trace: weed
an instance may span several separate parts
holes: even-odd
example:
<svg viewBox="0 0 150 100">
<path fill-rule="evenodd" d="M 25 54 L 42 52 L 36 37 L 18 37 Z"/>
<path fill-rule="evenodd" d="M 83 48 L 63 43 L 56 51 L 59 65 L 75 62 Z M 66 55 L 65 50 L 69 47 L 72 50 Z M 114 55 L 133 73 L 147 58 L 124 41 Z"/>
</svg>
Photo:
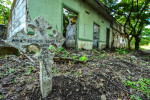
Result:
<svg viewBox="0 0 150 100">
<path fill-rule="evenodd" d="M 26 67 L 30 68 L 28 72 L 27 71 L 27 75 L 31 75 L 30 74 L 34 69 L 34 67 L 32 66 L 28 66 Z"/>
<path fill-rule="evenodd" d="M 124 54 L 124 55 L 128 53 L 127 49 L 125 48 L 118 48 L 120 49 L 115 49 L 117 54 Z"/>
<path fill-rule="evenodd" d="M 75 72 L 73 76 L 75 76 L 73 77 L 77 76 L 77 72 Z"/>
<path fill-rule="evenodd" d="M 72 71 L 68 71 L 68 72 L 65 73 L 68 74 L 72 73 Z"/>
<path fill-rule="evenodd" d="M 21 66 L 18 68 L 23 69 L 23 67 Z"/>
<path fill-rule="evenodd" d="M 3 73 L 0 73 L 0 77 L 4 75 Z"/>
<path fill-rule="evenodd" d="M 138 97 L 134 95 L 131 95 L 131 99 L 139 100 L 143 100 Z"/>
<path fill-rule="evenodd" d="M 100 54 L 100 58 L 104 58 L 106 55 L 104 52 L 101 56 Z"/>
<path fill-rule="evenodd" d="M 77 59 L 79 57 L 77 56 L 72 56 L 72 59 Z"/>
<path fill-rule="evenodd" d="M 140 80 L 136 82 L 135 81 L 131 82 L 133 81 L 127 81 L 123 80 L 123 81 L 126 87 L 127 86 L 132 87 L 134 89 L 141 92 L 146 95 L 149 100 L 150 98 L 150 90 L 148 86 L 149 84 L 150 86 L 150 80 L 149 79 L 145 79 L 141 78 Z"/>
<path fill-rule="evenodd" d="M 128 79 L 131 79 L 131 76 L 128 76 Z"/>
<path fill-rule="evenodd" d="M 56 67 L 53 69 L 55 73 L 60 73 L 59 70 L 58 71 Z"/>
<path fill-rule="evenodd" d="M 90 72 L 89 74 L 91 77 L 92 73 L 92 72 Z"/>
<path fill-rule="evenodd" d="M 52 44 L 51 46 L 50 44 L 49 49 L 51 52 L 55 52 L 56 49 L 55 48 Z"/>
<path fill-rule="evenodd" d="M 62 51 L 64 57 L 68 57 L 69 55 L 70 54 L 66 51 Z"/>
<path fill-rule="evenodd" d="M 80 76 L 82 74 L 82 70 L 80 70 L 79 73 Z"/>
<path fill-rule="evenodd" d="M 10 68 L 9 69 L 9 74 L 10 74 L 15 71 L 14 69 Z"/>
<path fill-rule="evenodd" d="M 31 73 L 33 69 L 31 67 L 27 73 L 27 75 L 31 75 L 29 74 Z"/>
<path fill-rule="evenodd" d="M 0 99 L 4 96 L 0 95 Z"/>
<path fill-rule="evenodd" d="M 16 78 L 14 79 L 14 83 L 17 83 Z"/>
<path fill-rule="evenodd" d="M 79 58 L 79 61 L 85 62 L 89 59 L 85 56 L 86 54 L 85 52 L 83 56 Z"/>
</svg>

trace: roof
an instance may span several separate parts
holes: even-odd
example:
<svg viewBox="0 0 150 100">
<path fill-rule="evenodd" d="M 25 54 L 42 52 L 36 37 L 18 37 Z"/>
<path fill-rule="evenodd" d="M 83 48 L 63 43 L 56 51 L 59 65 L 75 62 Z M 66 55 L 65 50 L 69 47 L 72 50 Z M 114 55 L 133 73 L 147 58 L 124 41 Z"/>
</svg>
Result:
<svg viewBox="0 0 150 100">
<path fill-rule="evenodd" d="M 106 7 L 106 6 L 103 5 L 101 1 L 100 3 L 100 0 L 83 0 L 83 2 L 87 3 L 87 4 L 97 11 L 98 13 L 111 22 L 115 21 L 114 20 L 113 16 L 111 16 L 109 12 Z"/>
</svg>

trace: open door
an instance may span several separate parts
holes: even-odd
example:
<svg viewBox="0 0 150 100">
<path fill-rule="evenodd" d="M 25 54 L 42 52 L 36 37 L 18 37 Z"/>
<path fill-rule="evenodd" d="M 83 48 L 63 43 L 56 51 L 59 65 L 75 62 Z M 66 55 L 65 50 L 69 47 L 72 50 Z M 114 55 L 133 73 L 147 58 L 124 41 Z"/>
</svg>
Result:
<svg viewBox="0 0 150 100">
<path fill-rule="evenodd" d="M 106 33 L 107 31 L 106 38 L 106 48 L 109 48 L 109 43 L 110 33 L 110 29 L 108 27 L 107 29 Z"/>
<path fill-rule="evenodd" d="M 65 47 L 74 48 L 76 47 L 77 33 L 77 27 L 78 13 L 66 7 L 64 7 L 63 10 L 63 35 L 66 39 L 66 41 L 64 45 Z"/>
<path fill-rule="evenodd" d="M 98 47 L 99 43 L 99 27 L 100 29 L 99 25 L 98 25 L 94 23 L 94 29 L 93 42 L 93 48 L 98 48 L 99 46 Z"/>
</svg>

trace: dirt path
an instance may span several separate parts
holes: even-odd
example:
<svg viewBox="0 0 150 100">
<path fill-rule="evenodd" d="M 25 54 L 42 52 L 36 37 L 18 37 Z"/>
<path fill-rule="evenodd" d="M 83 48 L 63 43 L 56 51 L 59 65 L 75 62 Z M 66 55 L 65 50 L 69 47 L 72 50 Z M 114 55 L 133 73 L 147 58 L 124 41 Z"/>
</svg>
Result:
<svg viewBox="0 0 150 100">
<path fill-rule="evenodd" d="M 148 50 L 141 50 L 146 53 L 150 53 L 150 49 Z"/>
</svg>

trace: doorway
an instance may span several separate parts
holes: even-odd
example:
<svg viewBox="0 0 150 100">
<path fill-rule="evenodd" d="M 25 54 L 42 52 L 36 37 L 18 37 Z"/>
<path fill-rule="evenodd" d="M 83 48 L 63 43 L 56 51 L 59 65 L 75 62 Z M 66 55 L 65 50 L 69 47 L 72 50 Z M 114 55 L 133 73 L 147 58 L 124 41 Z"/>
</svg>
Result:
<svg viewBox="0 0 150 100">
<path fill-rule="evenodd" d="M 106 48 L 109 48 L 109 43 L 110 33 L 110 29 L 108 27 L 106 31 L 107 32 L 106 35 Z"/>
<path fill-rule="evenodd" d="M 93 42 L 93 48 L 98 48 L 99 46 L 99 29 L 100 29 L 99 25 L 94 23 L 94 29 Z"/>
<path fill-rule="evenodd" d="M 77 27 L 78 13 L 69 8 L 68 8 L 64 6 L 63 9 L 63 35 L 66 39 L 66 41 L 64 45 L 65 47 L 74 48 L 76 47 L 77 35 Z"/>
</svg>

